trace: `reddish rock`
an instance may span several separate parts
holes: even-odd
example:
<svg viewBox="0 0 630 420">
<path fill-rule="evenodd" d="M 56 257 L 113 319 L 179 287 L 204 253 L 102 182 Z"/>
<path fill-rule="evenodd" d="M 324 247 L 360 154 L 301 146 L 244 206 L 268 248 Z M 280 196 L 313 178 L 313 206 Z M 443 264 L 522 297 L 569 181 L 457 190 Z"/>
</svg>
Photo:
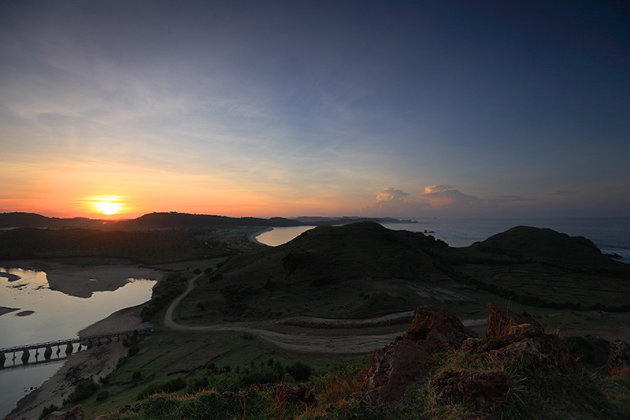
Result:
<svg viewBox="0 0 630 420">
<path fill-rule="evenodd" d="M 414 319 L 402 337 L 416 342 L 422 341 L 428 351 L 435 351 L 459 348 L 465 339 L 472 337 L 477 337 L 477 334 L 463 325 L 454 312 L 441 308 L 419 308 L 415 310 Z"/>
<path fill-rule="evenodd" d="M 448 370 L 443 372 L 437 377 L 432 380 L 432 385 L 435 391 L 435 399 L 438 404 L 444 404 L 455 401 L 462 402 L 470 408 L 478 413 L 487 413 L 500 402 L 504 400 L 510 388 L 510 382 L 508 376 L 502 371 L 490 372 L 460 371 Z"/>
<path fill-rule="evenodd" d="M 372 358 L 372 362 L 363 387 L 373 395 L 385 401 L 393 401 L 402 397 L 407 386 L 411 383 L 426 377 L 430 370 L 430 359 L 428 354 L 421 344 L 405 339 L 399 339 L 384 348 L 374 351 Z"/>
<path fill-rule="evenodd" d="M 524 311 L 516 313 L 488 302 L 486 308 L 488 315 L 488 327 L 486 335 L 486 340 L 499 339 L 508 336 L 529 337 L 535 337 L 544 334 L 544 329 L 530 314 Z"/>
<path fill-rule="evenodd" d="M 528 313 L 523 311 L 518 313 L 511 312 L 507 309 L 488 303 L 486 307 L 488 311 L 488 331 L 484 341 L 476 340 L 468 340 L 462 345 L 461 350 L 480 354 L 487 356 L 525 360 L 538 366 L 555 366 L 563 370 L 575 370 L 578 366 L 568 347 L 554 334 L 546 334 L 542 326 Z"/>
<path fill-rule="evenodd" d="M 372 356 L 372 363 L 365 376 L 362 389 L 370 395 L 381 399 L 387 402 L 397 400 L 402 397 L 407 386 L 426 377 L 431 372 L 431 353 L 438 351 L 458 348 L 467 337 L 477 336 L 474 332 L 463 326 L 454 313 L 445 309 L 424 308 L 416 309 L 414 319 L 406 332 L 392 343 L 374 352 Z"/>
</svg>

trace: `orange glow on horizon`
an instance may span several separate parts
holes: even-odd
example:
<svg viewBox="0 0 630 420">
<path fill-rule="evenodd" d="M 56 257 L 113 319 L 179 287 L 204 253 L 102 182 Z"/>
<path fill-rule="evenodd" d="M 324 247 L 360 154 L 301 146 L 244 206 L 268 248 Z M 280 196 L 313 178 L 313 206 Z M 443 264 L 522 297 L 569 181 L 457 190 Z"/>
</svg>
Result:
<svg viewBox="0 0 630 420">
<path fill-rule="evenodd" d="M 99 197 L 93 197 L 85 201 L 90 204 L 93 209 L 102 214 L 108 216 L 112 216 L 121 213 L 125 208 L 125 204 L 120 196 L 103 196 Z"/>
</svg>

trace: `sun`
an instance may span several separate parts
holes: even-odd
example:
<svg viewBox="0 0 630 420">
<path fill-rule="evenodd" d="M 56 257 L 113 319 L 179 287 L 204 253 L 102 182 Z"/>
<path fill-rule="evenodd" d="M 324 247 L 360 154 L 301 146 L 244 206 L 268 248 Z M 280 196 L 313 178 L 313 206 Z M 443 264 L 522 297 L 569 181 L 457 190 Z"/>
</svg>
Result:
<svg viewBox="0 0 630 420">
<path fill-rule="evenodd" d="M 97 210 L 102 213 L 106 215 L 113 215 L 118 213 L 122 210 L 122 206 L 120 203 L 108 202 L 98 202 L 94 204 Z"/>
<path fill-rule="evenodd" d="M 95 209 L 99 212 L 105 215 L 109 216 L 114 215 L 119 213 L 123 210 L 125 206 L 120 197 L 116 196 L 107 196 L 103 197 L 96 197 L 90 200 L 90 202 Z"/>
</svg>

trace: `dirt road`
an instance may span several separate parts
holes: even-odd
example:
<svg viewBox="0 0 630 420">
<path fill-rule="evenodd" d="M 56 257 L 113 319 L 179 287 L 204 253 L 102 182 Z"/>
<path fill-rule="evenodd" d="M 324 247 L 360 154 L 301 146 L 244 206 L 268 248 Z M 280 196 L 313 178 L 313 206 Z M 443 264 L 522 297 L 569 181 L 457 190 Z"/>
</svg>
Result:
<svg viewBox="0 0 630 420">
<path fill-rule="evenodd" d="M 281 323 L 290 323 L 296 321 L 318 325 L 334 323 L 345 326 L 349 325 L 366 326 L 371 322 L 376 325 L 399 317 L 407 317 L 411 314 L 407 312 L 366 320 L 332 320 L 319 318 L 301 317 L 295 317 L 277 320 L 250 322 L 240 322 L 220 324 L 205 326 L 192 326 L 177 324 L 173 319 L 173 311 L 194 288 L 195 282 L 202 275 L 198 275 L 189 281 L 186 291 L 176 298 L 167 309 L 164 320 L 165 327 L 181 331 L 241 331 L 255 335 L 281 348 L 292 351 L 310 353 L 345 354 L 355 354 L 368 353 L 391 342 L 399 333 L 375 335 L 326 336 L 316 335 L 293 335 L 275 332 L 264 329 L 263 327 Z"/>
</svg>

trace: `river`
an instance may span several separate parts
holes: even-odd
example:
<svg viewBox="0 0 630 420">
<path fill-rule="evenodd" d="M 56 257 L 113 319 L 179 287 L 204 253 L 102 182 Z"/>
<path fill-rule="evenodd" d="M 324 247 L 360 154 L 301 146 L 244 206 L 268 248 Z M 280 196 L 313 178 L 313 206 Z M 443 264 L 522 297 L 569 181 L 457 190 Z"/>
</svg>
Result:
<svg viewBox="0 0 630 420">
<path fill-rule="evenodd" d="M 5 273 L 0 278 L 0 306 L 21 309 L 0 315 L 0 348 L 78 337 L 77 332 L 121 309 L 142 303 L 150 299 L 152 288 L 157 280 L 130 278 L 127 283 L 113 291 L 97 291 L 87 298 L 72 296 L 59 291 L 50 289 L 46 272 L 26 269 L 0 267 L 0 274 Z M 54 374 L 65 361 L 55 360 L 50 362 L 34 365 L 6 368 L 0 371 L 0 417 L 7 415 L 14 407 L 17 401 Z M 19 356 L 14 362 L 11 355 L 7 355 L 6 366 L 20 363 Z M 19 276 L 19 280 L 12 276 L 6 276 L 7 273 Z M 27 316 L 23 314 L 27 311 L 35 311 Z M 86 277 L 85 282 L 97 281 Z"/>
</svg>

